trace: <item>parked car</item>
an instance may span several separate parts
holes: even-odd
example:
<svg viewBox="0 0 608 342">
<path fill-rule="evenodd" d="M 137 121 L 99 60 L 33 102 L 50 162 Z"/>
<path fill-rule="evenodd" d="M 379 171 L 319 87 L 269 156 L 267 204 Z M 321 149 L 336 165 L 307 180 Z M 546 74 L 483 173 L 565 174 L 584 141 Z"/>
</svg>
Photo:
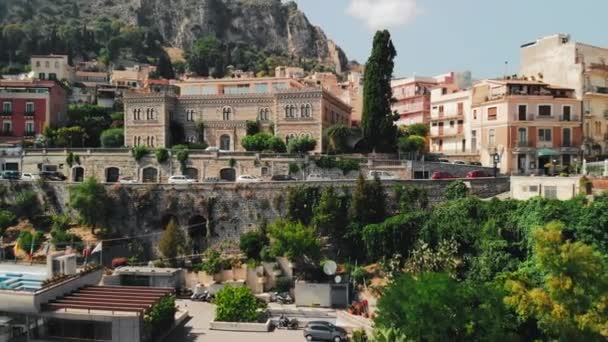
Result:
<svg viewBox="0 0 608 342">
<path fill-rule="evenodd" d="M 441 163 L 449 163 L 451 162 L 447 159 L 443 158 L 439 158 L 437 161 Z"/>
<path fill-rule="evenodd" d="M 60 172 L 56 171 L 43 171 L 39 173 L 39 177 L 45 180 L 56 181 L 64 181 L 68 178 Z"/>
<path fill-rule="evenodd" d="M 467 172 L 466 178 L 484 178 L 491 177 L 489 174 L 484 171 L 480 170 L 476 170 L 472 171 L 471 170 L 468 174 Z"/>
<path fill-rule="evenodd" d="M 221 182 L 220 178 L 216 177 L 208 177 L 204 179 L 204 182 L 207 183 L 217 183 Z"/>
<path fill-rule="evenodd" d="M 288 181 L 296 181 L 297 179 L 289 175 L 274 175 L 271 177 L 271 181 L 281 182 Z"/>
<path fill-rule="evenodd" d="M 466 165 L 466 164 L 465 162 L 460 160 L 457 160 L 453 162 L 453 164 L 462 165 Z"/>
<path fill-rule="evenodd" d="M 127 176 L 123 177 L 120 177 L 119 179 L 119 183 L 122 184 L 136 184 L 137 182 L 137 180 L 135 178 Z"/>
<path fill-rule="evenodd" d="M 482 163 L 481 162 L 477 162 L 473 161 L 475 162 L 469 162 L 469 165 L 476 166 L 482 166 Z"/>
<path fill-rule="evenodd" d="M 377 177 L 381 180 L 397 180 L 401 179 L 397 176 L 389 172 L 385 171 L 375 171 L 371 170 L 373 171 L 369 171 L 367 178 L 369 180 L 373 180 Z"/>
<path fill-rule="evenodd" d="M 220 152 L 220 151 L 219 147 L 211 146 L 210 146 L 205 149 L 205 152 Z"/>
<path fill-rule="evenodd" d="M 327 322 L 315 321 L 311 321 L 305 326 L 303 333 L 307 341 L 331 341 L 336 342 L 347 341 L 347 333 L 345 329 L 336 326 L 332 324 Z"/>
<path fill-rule="evenodd" d="M 447 172 L 445 172 L 437 171 L 432 174 L 431 179 L 435 180 L 444 179 L 452 179 L 457 178 L 451 174 Z"/>
<path fill-rule="evenodd" d="M 190 184 L 195 183 L 195 180 L 194 180 L 183 175 L 174 175 L 169 178 L 168 181 L 169 184 Z"/>
<path fill-rule="evenodd" d="M 23 173 L 21 176 L 21 180 L 24 181 L 35 181 L 39 179 L 40 179 L 39 175 L 34 173 Z"/>
<path fill-rule="evenodd" d="M 2 179 L 9 180 L 20 180 L 21 178 L 21 173 L 18 171 L 6 171 L 2 172 Z"/>
<path fill-rule="evenodd" d="M 318 173 L 313 173 L 309 175 L 308 176 L 306 179 L 308 181 L 329 181 L 332 179 L 328 177 L 326 177 Z"/>
<path fill-rule="evenodd" d="M 240 175 L 236 180 L 237 183 L 249 183 L 260 182 L 260 179 L 250 175 Z"/>
</svg>

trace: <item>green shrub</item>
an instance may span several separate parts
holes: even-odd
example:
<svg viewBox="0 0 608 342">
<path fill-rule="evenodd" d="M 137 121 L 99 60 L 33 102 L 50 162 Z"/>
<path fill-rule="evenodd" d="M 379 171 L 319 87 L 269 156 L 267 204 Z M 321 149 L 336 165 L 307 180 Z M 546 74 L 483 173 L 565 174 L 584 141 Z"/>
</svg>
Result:
<svg viewBox="0 0 608 342">
<path fill-rule="evenodd" d="M 337 161 L 336 167 L 340 169 L 343 173 L 345 175 L 352 171 L 359 171 L 360 169 L 360 165 L 358 161 L 357 160 L 349 159 L 342 159 Z"/>
<path fill-rule="evenodd" d="M 124 146 L 124 128 L 112 128 L 106 130 L 101 133 L 100 140 L 102 147 L 111 148 L 118 148 Z"/>
<path fill-rule="evenodd" d="M 368 340 L 367 334 L 366 334 L 365 330 L 359 329 L 358 330 L 354 330 L 352 334 L 352 341 L 355 342 L 367 342 Z"/>
<path fill-rule="evenodd" d="M 276 256 L 272 250 L 270 246 L 264 246 L 260 252 L 260 256 L 261 260 L 267 262 L 271 262 L 276 261 Z"/>
<path fill-rule="evenodd" d="M 139 145 L 141 146 L 136 146 L 132 148 L 132 155 L 136 161 L 139 161 L 144 157 L 149 154 L 149 150 L 147 147 L 143 146 Z"/>
<path fill-rule="evenodd" d="M 444 194 L 447 200 L 455 200 L 467 197 L 469 194 L 470 190 L 463 181 L 454 181 L 449 184 L 446 188 L 444 192 Z"/>
<path fill-rule="evenodd" d="M 7 228 L 16 222 L 16 217 L 11 211 L 5 210 L 0 210 L 0 233 L 3 233 L 6 228 Z"/>
<path fill-rule="evenodd" d="M 247 120 L 246 123 L 246 132 L 247 136 L 252 136 L 258 134 L 260 130 L 260 126 L 258 121 Z"/>
<path fill-rule="evenodd" d="M 205 254 L 203 263 L 199 267 L 200 270 L 205 272 L 209 275 L 213 275 L 219 273 L 223 268 L 225 261 L 221 258 L 221 254 L 218 251 L 213 249 L 209 249 Z"/>
<path fill-rule="evenodd" d="M 33 250 L 35 251 L 39 249 L 43 241 L 44 235 L 43 231 L 37 231 L 33 234 L 29 231 L 22 231 L 18 238 L 18 243 L 22 250 L 29 252 L 32 248 L 32 242 L 33 244 Z"/>
<path fill-rule="evenodd" d="M 260 254 L 262 250 L 268 243 L 268 239 L 264 233 L 258 230 L 255 230 L 242 234 L 240 238 L 240 248 L 242 252 L 246 255 L 248 259 L 260 260 Z"/>
<path fill-rule="evenodd" d="M 157 161 L 159 164 L 163 164 L 165 162 L 169 159 L 169 153 L 167 149 L 165 148 L 160 148 L 156 150 L 155 154 Z"/>
<path fill-rule="evenodd" d="M 257 322 L 261 314 L 259 310 L 265 308 L 266 304 L 260 301 L 259 302 L 248 287 L 235 287 L 227 286 L 218 292 L 215 299 L 216 308 L 215 313 L 215 320 L 225 322 Z"/>
<path fill-rule="evenodd" d="M 317 143 L 316 140 L 305 136 L 305 137 L 290 139 L 287 149 L 288 152 L 293 154 L 294 153 L 302 154 L 306 153 L 315 149 Z"/>
<path fill-rule="evenodd" d="M 289 164 L 289 174 L 298 174 L 296 173 L 300 172 L 300 168 L 297 163 L 291 162 Z"/>
<path fill-rule="evenodd" d="M 294 285 L 292 280 L 288 278 L 283 276 L 276 279 L 276 291 L 281 292 L 288 292 L 293 286 Z"/>
<path fill-rule="evenodd" d="M 15 201 L 14 208 L 14 212 L 20 217 L 26 217 L 30 219 L 37 215 L 40 209 L 39 205 L 38 198 L 35 192 L 29 190 L 27 191 L 23 191 L 17 194 Z"/>
<path fill-rule="evenodd" d="M 203 142 L 195 143 L 190 143 L 188 144 L 188 148 L 192 150 L 203 150 L 207 148 L 208 146 L 208 144 L 206 142 L 202 141 Z"/>
</svg>

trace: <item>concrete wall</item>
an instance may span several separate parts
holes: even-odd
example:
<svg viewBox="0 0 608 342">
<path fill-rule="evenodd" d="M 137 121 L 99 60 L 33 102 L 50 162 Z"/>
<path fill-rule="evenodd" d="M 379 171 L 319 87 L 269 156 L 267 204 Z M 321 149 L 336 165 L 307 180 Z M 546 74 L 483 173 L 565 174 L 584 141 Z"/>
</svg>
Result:
<svg viewBox="0 0 608 342">
<path fill-rule="evenodd" d="M 561 200 L 568 200 L 579 194 L 579 177 L 511 177 L 511 198 L 519 200 L 525 200 L 539 196 L 547 198 L 553 198 Z"/>
<path fill-rule="evenodd" d="M 332 307 L 332 293 L 331 284 L 324 284 L 308 283 L 299 281 L 295 283 L 295 290 L 294 288 L 296 305 L 301 306 L 311 306 L 328 307 Z"/>
</svg>

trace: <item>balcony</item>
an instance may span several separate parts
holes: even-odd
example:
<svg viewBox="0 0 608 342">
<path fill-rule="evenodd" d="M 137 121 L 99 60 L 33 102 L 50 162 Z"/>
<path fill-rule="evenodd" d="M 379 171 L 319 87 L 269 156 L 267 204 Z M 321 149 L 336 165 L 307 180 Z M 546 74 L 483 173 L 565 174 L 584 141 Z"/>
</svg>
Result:
<svg viewBox="0 0 608 342">
<path fill-rule="evenodd" d="M 560 121 L 565 122 L 579 122 L 580 120 L 580 118 L 576 115 L 568 114 L 570 115 L 565 114 L 561 114 L 563 115 L 560 115 Z"/>
<path fill-rule="evenodd" d="M 12 110 L 4 110 L 0 112 L 0 116 L 11 116 L 12 114 Z"/>
<path fill-rule="evenodd" d="M 580 151 L 580 144 L 575 144 L 574 142 L 570 141 L 565 141 L 560 144 L 560 152 L 565 153 L 569 153 L 573 154 L 581 152 Z"/>
<path fill-rule="evenodd" d="M 24 116 L 35 116 L 35 111 L 25 111 L 24 114 Z"/>
<path fill-rule="evenodd" d="M 431 121 L 437 121 L 453 119 L 462 119 L 464 118 L 464 114 L 463 112 L 459 112 L 455 113 L 445 114 L 445 112 L 440 112 L 439 111 L 438 116 L 433 116 L 431 117 Z"/>
<path fill-rule="evenodd" d="M 608 95 L 608 87 L 592 86 L 587 86 L 586 92 L 589 94 L 595 94 Z"/>
<path fill-rule="evenodd" d="M 536 144 L 534 142 L 526 140 L 520 140 L 522 141 L 518 141 L 515 143 L 514 152 L 529 152 L 535 149 L 536 148 Z"/>
</svg>

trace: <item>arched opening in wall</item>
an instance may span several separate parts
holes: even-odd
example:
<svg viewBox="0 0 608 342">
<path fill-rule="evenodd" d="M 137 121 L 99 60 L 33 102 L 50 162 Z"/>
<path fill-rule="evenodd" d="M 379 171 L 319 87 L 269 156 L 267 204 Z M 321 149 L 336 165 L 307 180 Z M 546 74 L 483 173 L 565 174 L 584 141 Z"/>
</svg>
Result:
<svg viewBox="0 0 608 342">
<path fill-rule="evenodd" d="M 110 167 L 106 169 L 106 183 L 117 183 L 119 179 L 120 172 L 118 168 L 116 167 Z"/>
<path fill-rule="evenodd" d="M 147 167 L 143 169 L 142 174 L 142 182 L 145 183 L 157 183 L 158 181 L 158 170 L 154 167 Z"/>
<path fill-rule="evenodd" d="M 200 254 L 204 252 L 208 246 L 207 241 L 207 220 L 203 217 L 198 215 L 189 219 L 188 224 L 188 236 L 190 240 L 192 248 L 192 254 Z"/>
<path fill-rule="evenodd" d="M 84 178 L 84 168 L 79 166 L 72 168 L 72 181 L 75 182 L 83 182 Z"/>
<path fill-rule="evenodd" d="M 220 150 L 226 151 L 230 151 L 231 149 L 231 139 L 229 135 L 222 135 L 220 138 Z"/>
<path fill-rule="evenodd" d="M 191 168 L 186 168 L 184 172 L 184 175 L 191 179 L 193 179 L 197 181 L 199 180 L 199 172 L 197 168 L 193 168 L 189 167 Z"/>
<path fill-rule="evenodd" d="M 172 219 L 179 227 L 179 223 L 178 220 L 176 216 L 172 214 L 166 214 L 162 216 L 160 224 L 160 228 L 163 230 L 165 230 L 170 222 L 171 222 Z"/>
<path fill-rule="evenodd" d="M 220 179 L 225 181 L 234 182 L 236 181 L 236 170 L 232 168 L 227 168 L 220 170 Z"/>
</svg>

